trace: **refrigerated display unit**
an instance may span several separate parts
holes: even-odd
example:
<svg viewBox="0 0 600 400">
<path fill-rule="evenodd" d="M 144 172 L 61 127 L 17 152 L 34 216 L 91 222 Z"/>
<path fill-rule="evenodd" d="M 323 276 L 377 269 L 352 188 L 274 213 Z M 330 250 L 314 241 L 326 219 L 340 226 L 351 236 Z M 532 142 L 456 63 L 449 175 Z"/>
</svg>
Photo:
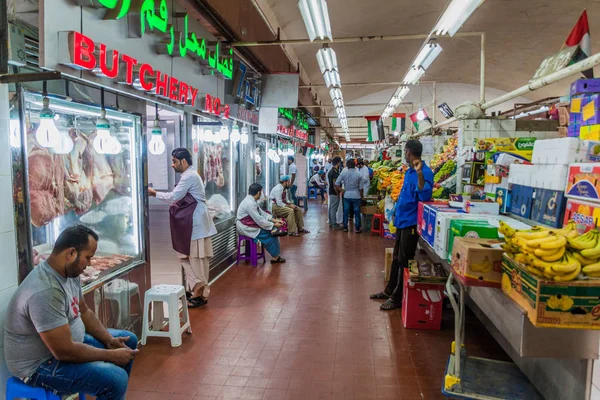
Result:
<svg viewBox="0 0 600 400">
<path fill-rule="evenodd" d="M 141 325 L 143 296 L 150 284 L 149 266 L 147 262 L 146 229 L 147 203 L 144 194 L 145 177 L 144 148 L 140 116 L 104 108 L 96 104 L 85 104 L 56 96 L 44 97 L 40 94 L 20 88 L 13 97 L 11 115 L 13 176 L 20 282 L 34 268 L 48 257 L 58 236 L 66 228 L 78 224 L 85 225 L 99 234 L 97 253 L 81 276 L 84 295 L 88 306 L 95 310 L 100 320 L 108 327 L 132 330 L 139 334 Z"/>
<path fill-rule="evenodd" d="M 214 255 L 210 260 L 209 279 L 212 281 L 230 267 L 234 263 L 237 247 L 237 233 L 235 225 L 236 197 L 236 168 L 239 142 L 233 144 L 229 138 L 221 138 L 222 132 L 221 128 L 226 127 L 229 133 L 231 129 L 230 121 L 219 122 L 194 115 L 191 128 L 193 144 L 193 162 L 205 185 L 206 195 L 206 204 L 217 230 L 217 234 L 212 237 L 213 251 Z M 213 139 L 219 136 L 218 143 Z"/>
</svg>

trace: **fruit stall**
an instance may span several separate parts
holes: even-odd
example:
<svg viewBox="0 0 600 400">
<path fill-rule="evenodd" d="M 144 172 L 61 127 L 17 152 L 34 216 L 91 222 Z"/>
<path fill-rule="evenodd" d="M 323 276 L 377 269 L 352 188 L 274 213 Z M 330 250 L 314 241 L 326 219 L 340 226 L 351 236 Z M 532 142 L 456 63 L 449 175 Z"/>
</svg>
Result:
<svg viewBox="0 0 600 400">
<path fill-rule="evenodd" d="M 600 110 L 588 108 L 587 120 L 582 116 L 581 105 L 590 94 L 576 92 L 587 86 L 575 83 L 571 95 L 571 105 L 566 106 L 571 122 L 568 137 L 560 136 L 559 121 L 546 120 L 492 119 L 460 120 L 458 134 L 447 140 L 442 149 L 430 162 L 434 175 L 434 197 L 431 202 L 420 203 L 418 217 L 421 249 L 433 263 L 442 265 L 452 283 L 445 291 L 455 303 L 455 317 L 465 317 L 461 307 L 468 305 L 510 356 L 519 372 L 536 386 L 529 398 L 565 399 L 586 398 L 594 361 L 599 356 L 600 330 L 600 154 L 600 139 L 587 135 L 594 121 L 589 114 Z M 449 368 L 444 385 L 447 395 L 460 396 L 463 389 L 460 374 Z M 465 319 L 457 319 L 457 339 L 451 352 L 450 364 L 458 365 L 461 358 L 471 361 L 462 345 L 460 327 Z M 379 185 L 391 180 L 387 174 L 396 172 L 381 170 Z M 562 347 L 556 343 L 570 343 Z"/>
</svg>

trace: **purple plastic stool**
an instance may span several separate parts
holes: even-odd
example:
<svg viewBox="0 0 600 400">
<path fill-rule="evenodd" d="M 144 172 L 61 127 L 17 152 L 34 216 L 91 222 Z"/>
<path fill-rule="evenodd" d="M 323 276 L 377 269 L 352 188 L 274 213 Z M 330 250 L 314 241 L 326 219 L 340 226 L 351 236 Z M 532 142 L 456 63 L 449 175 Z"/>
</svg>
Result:
<svg viewBox="0 0 600 400">
<path fill-rule="evenodd" d="M 261 245 L 261 251 L 262 252 L 258 253 L 257 248 L 257 243 L 255 243 L 253 238 L 247 237 L 239 234 L 238 238 L 237 263 L 239 264 L 240 260 L 250 260 L 253 267 L 256 267 L 258 263 L 258 260 L 262 259 L 264 264 L 266 262 L 264 246 Z M 245 251 L 243 255 L 240 250 L 241 246 L 245 240 Z"/>
</svg>

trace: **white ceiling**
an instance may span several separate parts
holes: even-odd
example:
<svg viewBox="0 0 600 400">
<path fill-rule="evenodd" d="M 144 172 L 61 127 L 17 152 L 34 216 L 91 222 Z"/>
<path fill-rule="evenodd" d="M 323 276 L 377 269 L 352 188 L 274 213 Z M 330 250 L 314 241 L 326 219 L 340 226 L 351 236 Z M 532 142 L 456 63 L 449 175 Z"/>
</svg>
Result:
<svg viewBox="0 0 600 400">
<path fill-rule="evenodd" d="M 486 0 L 458 32 L 484 31 L 486 35 L 486 83 L 488 99 L 526 84 L 545 57 L 558 51 L 583 10 L 587 7 L 592 38 L 592 51 L 600 51 L 600 12 L 600 1 L 594 0 Z M 446 6 L 446 0 L 371 0 L 327 0 L 334 38 L 374 35 L 428 34 Z M 344 87 L 344 83 L 401 81 L 423 41 L 413 40 L 348 43 L 333 43 L 329 46 L 336 50 L 342 81 L 342 89 L 346 105 L 370 103 L 387 103 L 394 88 L 381 86 Z M 478 89 L 465 91 L 465 85 L 479 85 L 480 37 L 456 37 L 439 39 L 444 50 L 422 79 L 440 84 L 461 84 L 461 86 L 446 85 L 442 98 L 451 104 L 456 96 L 463 98 L 466 92 L 473 92 L 473 98 L 463 100 L 478 100 Z M 267 0 L 286 36 L 291 39 L 307 38 L 306 30 L 295 0 Z M 320 45 L 292 45 L 312 83 L 323 83 L 315 55 Z M 564 95 L 572 78 L 529 94 L 528 100 Z M 384 106 L 347 108 L 347 115 L 378 115 Z M 420 88 L 414 88 L 405 101 L 421 101 Z M 315 88 L 324 103 L 330 103 L 326 88 Z M 512 108 L 512 104 L 505 104 L 502 109 Z M 427 91 L 423 89 L 424 104 Z M 350 120 L 351 126 L 359 122 Z M 456 91 L 462 95 L 455 96 Z"/>
</svg>

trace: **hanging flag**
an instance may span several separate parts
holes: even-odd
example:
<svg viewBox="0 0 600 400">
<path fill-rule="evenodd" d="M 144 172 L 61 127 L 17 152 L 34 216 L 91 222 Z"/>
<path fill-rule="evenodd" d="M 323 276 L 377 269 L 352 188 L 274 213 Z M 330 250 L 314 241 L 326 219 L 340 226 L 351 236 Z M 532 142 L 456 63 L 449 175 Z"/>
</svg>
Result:
<svg viewBox="0 0 600 400">
<path fill-rule="evenodd" d="M 377 122 L 380 118 L 377 116 L 366 116 L 365 119 L 367 120 L 368 124 L 368 135 L 367 142 L 373 142 L 374 140 L 373 138 L 377 136 Z"/>
<path fill-rule="evenodd" d="M 403 113 L 394 113 L 393 115 L 392 113 L 392 118 L 391 131 L 394 132 L 401 132 L 405 131 L 405 119 L 406 115 Z M 398 130 L 398 122 L 400 122 L 400 126 Z"/>
<path fill-rule="evenodd" d="M 420 109 L 419 111 L 409 116 L 416 130 L 419 131 L 420 125 L 420 123 L 429 122 L 430 124 L 430 120 L 429 117 L 424 109 Z"/>
<path fill-rule="evenodd" d="M 581 52 L 574 61 L 577 62 L 589 57 L 592 55 L 591 50 L 591 41 L 588 21 L 587 10 L 584 10 L 576 24 L 565 42 L 565 46 L 572 47 L 579 45 Z M 582 72 L 584 76 L 590 79 L 594 77 L 593 68 Z"/>
</svg>

